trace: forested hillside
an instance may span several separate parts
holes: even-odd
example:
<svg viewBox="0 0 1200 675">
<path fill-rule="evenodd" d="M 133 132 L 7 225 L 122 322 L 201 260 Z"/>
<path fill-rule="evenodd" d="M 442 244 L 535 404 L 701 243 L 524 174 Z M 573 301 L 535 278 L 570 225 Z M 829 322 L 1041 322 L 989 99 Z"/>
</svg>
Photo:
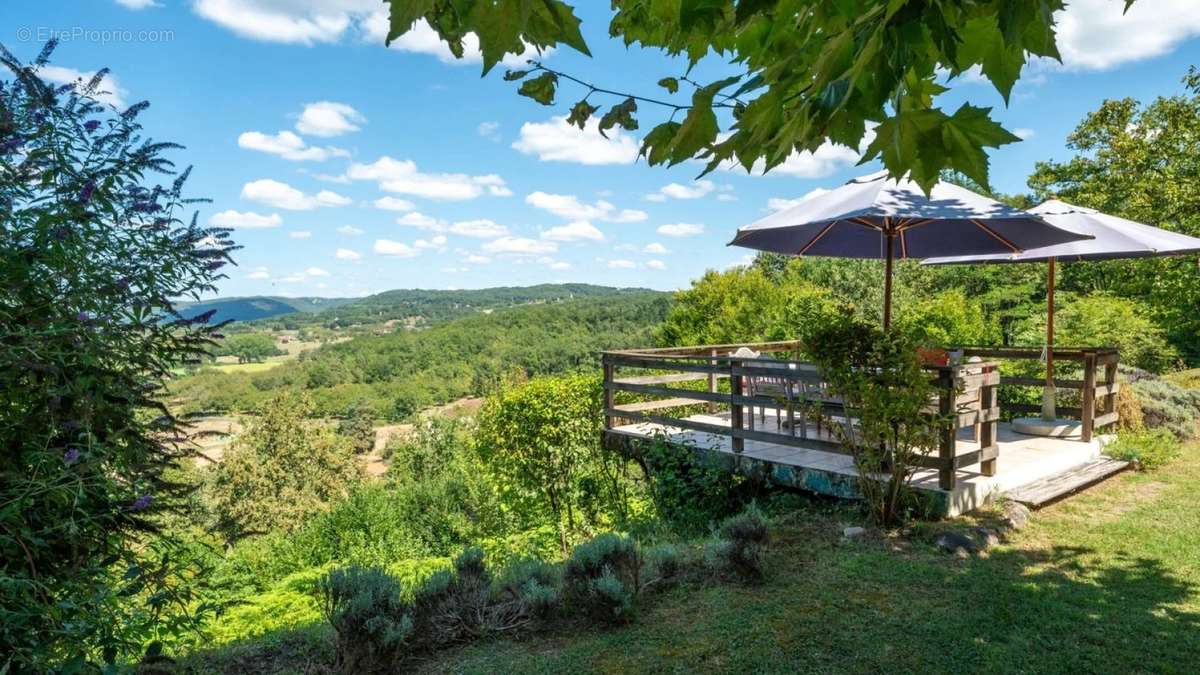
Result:
<svg viewBox="0 0 1200 675">
<path fill-rule="evenodd" d="M 223 298 L 198 302 L 181 302 L 176 304 L 176 309 L 187 319 L 211 310 L 217 310 L 212 321 L 250 321 L 294 313 L 315 312 L 354 302 L 354 298 L 336 298 L 302 297 L 294 298 L 270 296 L 251 296 L 247 297 Z"/>
<path fill-rule="evenodd" d="M 418 331 L 396 331 L 383 335 L 361 336 L 307 353 L 289 365 L 258 373 L 204 371 L 179 379 L 172 387 L 172 395 L 187 411 L 253 411 L 282 389 L 307 390 L 313 397 L 315 415 L 340 417 L 356 402 L 366 402 L 381 419 L 401 420 L 423 407 L 443 403 L 463 396 L 487 393 L 505 377 L 518 379 L 553 373 L 572 372 L 598 366 L 597 352 L 603 348 L 649 344 L 653 328 L 665 318 L 670 296 L 657 292 L 619 293 L 607 297 L 587 298 L 551 304 L 528 305 L 487 313 L 479 312 Z M 513 298 L 523 289 L 490 289 Z"/>
<path fill-rule="evenodd" d="M 396 289 L 345 302 L 326 310 L 312 313 L 296 313 L 278 317 L 274 320 L 259 323 L 259 327 L 281 329 L 294 329 L 321 326 L 334 329 L 402 320 L 411 326 L 426 326 L 479 312 L 528 304 L 560 302 L 583 298 L 644 293 L 647 289 L 610 287 L 578 283 L 544 284 L 521 287 L 500 287 L 470 290 Z"/>
</svg>

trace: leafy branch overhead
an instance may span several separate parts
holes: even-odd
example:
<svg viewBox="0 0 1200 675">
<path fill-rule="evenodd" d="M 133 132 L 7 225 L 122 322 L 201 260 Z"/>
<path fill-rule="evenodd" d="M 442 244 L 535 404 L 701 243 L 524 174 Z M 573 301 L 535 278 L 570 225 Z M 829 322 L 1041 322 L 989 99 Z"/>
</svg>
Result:
<svg viewBox="0 0 1200 675">
<path fill-rule="evenodd" d="M 518 93 L 551 106 L 564 79 L 587 90 L 570 111 L 569 122 L 581 127 L 598 114 L 601 130 L 638 128 L 638 104 L 653 104 L 668 113 L 645 134 L 640 154 L 652 164 L 675 164 L 693 158 L 706 161 L 705 174 L 725 162 L 772 169 L 796 151 L 814 151 L 826 141 L 858 148 L 871 129 L 876 133 L 862 160 L 880 159 L 892 176 L 908 175 L 929 190 L 943 169 L 955 170 L 986 186 L 989 178 L 986 150 L 1019 140 L 991 118 L 989 109 L 967 105 L 947 114 L 934 101 L 963 72 L 976 67 L 1007 100 L 1028 57 L 1058 58 L 1053 15 L 1064 8 L 1063 0 L 613 0 L 609 34 L 625 43 L 687 57 L 690 71 L 705 58 L 725 62 L 743 74 L 705 83 L 674 75 L 658 80 L 668 100 L 595 86 L 538 64 L 506 74 L 506 79 L 521 82 Z M 391 6 L 389 43 L 424 20 L 460 59 L 467 34 L 477 35 L 485 75 L 505 57 L 564 45 L 590 56 L 573 6 L 562 0 L 387 0 Z M 693 86 L 690 100 L 678 100 L 683 82 Z M 615 98 L 606 111 L 595 95 Z"/>
</svg>

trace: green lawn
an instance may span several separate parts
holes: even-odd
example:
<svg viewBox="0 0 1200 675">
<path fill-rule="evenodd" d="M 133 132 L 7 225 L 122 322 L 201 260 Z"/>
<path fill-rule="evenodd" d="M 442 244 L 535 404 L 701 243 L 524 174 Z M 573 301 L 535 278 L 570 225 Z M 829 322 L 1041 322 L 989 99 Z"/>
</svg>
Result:
<svg viewBox="0 0 1200 675">
<path fill-rule="evenodd" d="M 1193 444 L 1176 460 L 1152 473 L 1124 474 L 1086 492 L 1035 513 L 1029 525 L 981 558 L 961 559 L 937 551 L 930 543 L 939 529 L 964 526 L 964 521 L 921 525 L 902 537 L 872 536 L 862 541 L 840 541 L 841 527 L 854 521 L 854 510 L 818 501 L 777 521 L 767 584 L 750 588 L 718 583 L 677 587 L 650 599 L 633 624 L 609 631 L 569 622 L 549 634 L 485 641 L 418 660 L 421 672 L 899 672 L 1195 672 L 1200 656 L 1200 444 Z M 293 672 L 329 662 L 328 629 L 319 624 L 298 632 L 277 634 L 187 659 L 188 671 Z"/>
<path fill-rule="evenodd" d="M 937 552 L 918 535 L 916 541 L 880 538 L 850 543 L 841 542 L 837 514 L 796 514 L 779 527 L 771 558 L 772 578 L 761 588 L 719 586 L 678 588 L 656 599 L 635 623 L 621 629 L 573 637 L 567 634 L 477 644 L 424 663 L 426 672 L 723 672 L 858 671 L 1196 672 L 1200 659 L 1200 446 L 1192 445 L 1180 459 L 1154 473 L 1125 474 L 1087 492 L 1036 513 L 1030 525 L 985 557 L 963 560 Z"/>
</svg>

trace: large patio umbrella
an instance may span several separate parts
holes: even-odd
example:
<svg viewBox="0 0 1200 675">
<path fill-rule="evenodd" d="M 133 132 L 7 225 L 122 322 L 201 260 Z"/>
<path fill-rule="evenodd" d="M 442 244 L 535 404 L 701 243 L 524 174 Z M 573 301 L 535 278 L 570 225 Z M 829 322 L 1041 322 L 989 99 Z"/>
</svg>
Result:
<svg viewBox="0 0 1200 675">
<path fill-rule="evenodd" d="M 885 260 L 883 327 L 891 325 L 893 266 L 894 259 L 920 259 L 942 256 L 1001 254 L 1012 255 L 1031 249 L 1091 238 L 1051 225 L 1036 215 L 1006 205 L 947 182 L 937 182 L 928 197 L 916 183 L 906 179 L 898 181 L 888 178 L 884 171 L 851 180 L 843 186 L 811 197 L 738 230 L 730 245 L 784 254 Z"/>
<path fill-rule="evenodd" d="M 1054 303 L 1056 264 L 1058 260 L 1067 262 L 1166 256 L 1200 252 L 1200 239 L 1146 225 L 1054 199 L 1050 199 L 1029 211 L 1056 226 L 1076 233 L 1091 235 L 1091 239 L 1076 241 L 1008 255 L 968 255 L 927 259 L 924 264 L 960 264 L 1048 262 L 1047 291 L 1046 381 L 1043 399 L 1042 419 L 1056 424 L 1053 351 L 1054 341 Z M 1037 425 L 1026 425 L 1032 430 Z M 1057 424 L 1046 427 L 1052 430 Z"/>
</svg>

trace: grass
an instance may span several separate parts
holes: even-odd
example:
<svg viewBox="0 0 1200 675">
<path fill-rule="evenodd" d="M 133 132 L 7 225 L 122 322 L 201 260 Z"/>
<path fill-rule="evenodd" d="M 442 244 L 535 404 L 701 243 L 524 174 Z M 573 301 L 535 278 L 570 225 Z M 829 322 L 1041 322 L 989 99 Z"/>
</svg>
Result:
<svg viewBox="0 0 1200 675">
<path fill-rule="evenodd" d="M 616 629 L 569 629 L 517 639 L 489 640 L 429 657 L 416 665 L 422 672 L 783 672 L 878 671 L 1187 672 L 1200 660 L 1200 478 L 1200 444 L 1190 444 L 1180 456 L 1155 471 L 1124 474 L 1090 490 L 1035 513 L 1029 525 L 983 557 L 961 559 L 938 552 L 931 544 L 934 532 L 960 523 L 922 525 L 905 536 L 872 535 L 862 540 L 844 541 L 839 537 L 849 511 L 816 504 L 779 521 L 768 561 L 769 578 L 763 586 L 691 585 L 672 589 L 653 599 L 632 624 Z M 240 646 L 207 665 L 283 672 L 312 667 L 319 630 L 304 644 L 287 647 L 289 636 L 273 637 L 258 653 Z"/>
</svg>

